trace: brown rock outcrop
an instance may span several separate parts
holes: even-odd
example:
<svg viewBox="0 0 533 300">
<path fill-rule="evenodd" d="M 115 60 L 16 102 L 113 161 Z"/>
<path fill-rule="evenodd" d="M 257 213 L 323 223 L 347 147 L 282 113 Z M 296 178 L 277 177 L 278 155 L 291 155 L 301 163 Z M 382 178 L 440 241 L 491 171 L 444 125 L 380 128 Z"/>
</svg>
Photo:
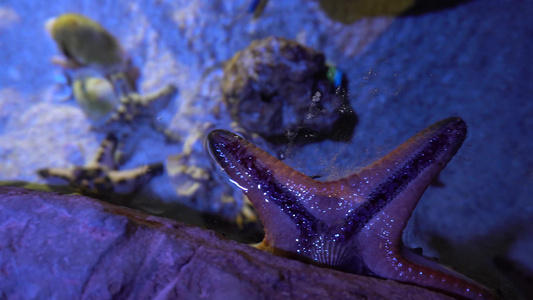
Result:
<svg viewBox="0 0 533 300">
<path fill-rule="evenodd" d="M 448 297 L 424 289 L 387 280 L 355 275 L 317 267 L 275 256 L 252 247 L 222 238 L 214 232 L 81 196 L 32 191 L 20 188 L 0 187 L 0 299 L 197 299 L 201 298 L 210 299 L 448 299 Z"/>
</svg>

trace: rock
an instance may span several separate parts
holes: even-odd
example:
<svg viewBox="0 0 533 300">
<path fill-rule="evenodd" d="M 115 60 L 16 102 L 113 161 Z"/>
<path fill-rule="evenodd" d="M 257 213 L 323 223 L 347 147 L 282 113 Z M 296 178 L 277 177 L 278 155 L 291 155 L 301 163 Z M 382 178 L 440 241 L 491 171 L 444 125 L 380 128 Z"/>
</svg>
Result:
<svg viewBox="0 0 533 300">
<path fill-rule="evenodd" d="M 293 41 L 276 37 L 269 37 L 265 39 L 252 42 L 247 48 L 237 53 L 224 68 L 223 87 L 224 102 L 228 105 L 232 119 L 250 133 L 256 133 L 273 143 L 306 142 L 328 139 L 347 141 L 351 139 L 356 121 L 355 115 L 346 98 L 343 88 L 338 89 L 328 78 L 328 72 L 334 72 L 326 65 L 324 54 Z"/>
<path fill-rule="evenodd" d="M 451 299 L 445 296 L 417 287 L 386 280 L 344 273 L 329 269 L 325 269 L 278 257 L 243 244 L 227 240 L 211 231 L 170 220 L 148 215 L 139 211 L 113 205 L 79 195 L 66 195 L 8 187 L 0 187 L 0 299 L 196 299 L 200 298 L 213 299 L 316 299 Z"/>
</svg>

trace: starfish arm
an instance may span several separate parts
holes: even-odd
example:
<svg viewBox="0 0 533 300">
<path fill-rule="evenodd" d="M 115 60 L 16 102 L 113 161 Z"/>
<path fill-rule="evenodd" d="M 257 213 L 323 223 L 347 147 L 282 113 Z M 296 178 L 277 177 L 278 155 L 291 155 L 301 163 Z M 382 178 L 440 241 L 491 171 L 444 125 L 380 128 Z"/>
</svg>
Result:
<svg viewBox="0 0 533 300">
<path fill-rule="evenodd" d="M 133 193 L 148 182 L 154 177 L 161 174 L 163 171 L 163 165 L 160 163 L 154 163 L 156 164 L 146 165 L 132 169 L 119 171 L 111 171 L 107 174 L 110 184 L 113 188 L 113 193 L 122 194 L 126 194 Z"/>
<path fill-rule="evenodd" d="M 104 166 L 112 170 L 116 170 L 118 166 L 118 162 L 116 160 L 115 154 L 117 150 L 118 146 L 118 140 L 114 134 L 108 134 L 105 138 L 100 145 L 94 158 L 87 166 L 89 167 Z"/>
<path fill-rule="evenodd" d="M 50 168 L 42 169 L 37 171 L 39 175 L 48 181 L 53 184 L 62 184 L 66 183 L 72 187 L 85 191 L 91 192 L 95 187 L 95 185 L 101 185 L 103 180 L 102 175 L 104 171 L 98 167 L 85 167 L 77 166 L 73 168 Z"/>
<path fill-rule="evenodd" d="M 76 174 L 72 169 L 62 168 L 44 168 L 46 169 L 41 169 L 37 171 L 38 175 L 45 179 L 52 181 L 65 182 L 69 183 L 69 184 L 76 181 Z"/>
<path fill-rule="evenodd" d="M 115 91 L 120 98 L 125 97 L 136 92 L 135 84 L 132 79 L 128 76 L 127 72 L 121 72 L 123 71 L 114 73 L 108 75 L 108 77 L 110 81 L 113 85 L 113 87 Z"/>
<path fill-rule="evenodd" d="M 348 190 L 346 197 L 351 200 L 362 202 L 361 206 L 351 209 L 346 215 L 346 224 L 343 228 L 347 239 L 355 236 L 358 244 L 372 245 L 361 249 L 362 258 L 374 274 L 381 275 L 380 267 L 383 263 L 383 253 L 377 253 L 375 247 L 398 254 L 402 239 L 403 231 L 413 211 L 422 195 L 432 181 L 446 165 L 458 150 L 466 136 L 466 125 L 461 118 L 450 118 L 431 125 L 411 138 L 385 157 L 366 167 L 358 173 L 337 182 L 331 182 L 333 190 Z M 381 245 L 392 245 L 385 250 Z"/>
<path fill-rule="evenodd" d="M 141 102 L 144 107 L 153 106 L 154 108 L 153 110 L 157 112 L 158 111 L 165 108 L 169 103 L 171 99 L 177 95 L 178 91 L 176 86 L 170 84 L 159 90 L 150 94 L 145 95 L 141 98 Z"/>
<path fill-rule="evenodd" d="M 321 183 L 287 166 L 269 154 L 235 134 L 224 130 L 214 130 L 208 136 L 209 149 L 213 157 L 236 185 L 244 192 L 257 210 L 265 229 L 265 237 L 259 248 L 264 249 L 279 255 L 290 256 L 296 255 L 299 249 L 297 243 L 301 235 L 301 229 L 310 226 L 310 223 L 317 221 L 316 217 L 310 214 L 297 199 L 296 195 L 302 192 L 309 194 L 310 186 L 319 186 Z"/>
<path fill-rule="evenodd" d="M 355 241 L 352 243 L 365 246 L 359 248 L 359 256 L 368 271 L 377 276 L 415 284 L 453 293 L 469 298 L 490 298 L 496 296 L 486 288 L 460 274 L 417 255 L 407 255 L 411 251 L 403 249 L 402 234 L 408 220 L 422 195 L 429 185 L 456 153 L 466 137 L 466 125 L 461 118 L 449 118 L 436 123 L 415 135 L 388 155 L 354 175 L 334 184 L 347 184 L 363 191 L 359 195 L 365 197 L 364 203 L 347 216 L 348 221 L 344 228 L 351 230 Z M 332 189 L 339 190 L 338 186 Z"/>
</svg>

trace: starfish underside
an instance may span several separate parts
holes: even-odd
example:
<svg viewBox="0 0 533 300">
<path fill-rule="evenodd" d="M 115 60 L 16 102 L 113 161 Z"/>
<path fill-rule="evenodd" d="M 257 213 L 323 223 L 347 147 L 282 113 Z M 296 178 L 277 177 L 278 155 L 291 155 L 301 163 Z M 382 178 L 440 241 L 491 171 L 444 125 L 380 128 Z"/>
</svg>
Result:
<svg viewBox="0 0 533 300">
<path fill-rule="evenodd" d="M 424 191 L 459 149 L 466 136 L 466 125 L 461 118 L 449 118 L 434 124 L 417 134 L 388 155 L 350 176 L 336 181 L 320 182 L 292 169 L 247 141 L 232 133 L 222 130 L 215 130 L 208 135 L 209 148 L 214 158 L 237 186 L 242 189 L 256 208 L 265 228 L 265 238 L 258 247 L 276 254 L 353 273 L 370 275 L 418 285 L 456 296 L 474 299 L 498 298 L 489 289 L 404 247 L 402 243 L 402 234 L 406 224 Z"/>
</svg>

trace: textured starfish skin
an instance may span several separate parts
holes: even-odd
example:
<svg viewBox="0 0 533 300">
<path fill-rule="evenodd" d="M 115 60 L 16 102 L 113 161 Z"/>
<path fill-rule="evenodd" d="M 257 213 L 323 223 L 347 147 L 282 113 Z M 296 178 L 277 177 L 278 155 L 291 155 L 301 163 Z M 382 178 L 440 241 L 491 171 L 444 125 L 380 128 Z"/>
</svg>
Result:
<svg viewBox="0 0 533 300">
<path fill-rule="evenodd" d="M 257 209 L 265 228 L 265 238 L 258 247 L 278 255 L 293 257 L 300 260 L 353 273 L 370 275 L 409 283 L 440 291 L 454 296 L 475 299 L 485 299 L 498 298 L 491 291 L 479 284 L 402 246 L 402 234 L 408 220 L 421 196 L 431 182 L 445 166 L 460 147 L 466 136 L 466 125 L 461 118 L 449 118 L 434 124 L 417 134 L 388 155 L 350 176 L 336 181 L 320 182 L 292 169 L 247 141 L 232 133 L 222 130 L 212 131 L 208 136 L 208 146 L 213 157 L 236 185 L 240 187 Z"/>
</svg>

